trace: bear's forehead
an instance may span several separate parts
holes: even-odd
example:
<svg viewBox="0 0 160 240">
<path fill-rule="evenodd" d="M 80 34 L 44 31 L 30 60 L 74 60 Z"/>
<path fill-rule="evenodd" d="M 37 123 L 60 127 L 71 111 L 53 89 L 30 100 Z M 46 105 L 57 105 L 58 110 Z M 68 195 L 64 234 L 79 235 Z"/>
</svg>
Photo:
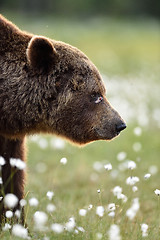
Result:
<svg viewBox="0 0 160 240">
<path fill-rule="evenodd" d="M 95 66 L 88 58 L 85 54 L 78 49 L 77 48 L 65 43 L 58 41 L 53 41 L 53 43 L 61 61 L 61 64 L 65 66 L 63 67 L 66 68 L 68 67 L 64 65 L 66 65 L 72 66 L 74 70 L 74 75 L 73 77 L 75 81 L 77 80 L 78 82 L 80 75 L 82 80 L 81 84 L 83 85 L 82 89 L 83 88 L 89 92 L 95 92 L 103 94 L 107 93 L 102 79 L 100 74 L 98 70 Z"/>
</svg>

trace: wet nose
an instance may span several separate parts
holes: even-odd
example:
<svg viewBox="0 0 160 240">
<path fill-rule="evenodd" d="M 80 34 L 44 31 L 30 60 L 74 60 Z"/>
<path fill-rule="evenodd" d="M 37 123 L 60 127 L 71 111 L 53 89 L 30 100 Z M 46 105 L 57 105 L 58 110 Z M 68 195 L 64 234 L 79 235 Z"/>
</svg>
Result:
<svg viewBox="0 0 160 240">
<path fill-rule="evenodd" d="M 123 130 L 127 127 L 125 123 L 124 122 L 120 122 L 120 123 L 116 125 L 116 128 L 117 132 L 121 132 Z"/>
</svg>

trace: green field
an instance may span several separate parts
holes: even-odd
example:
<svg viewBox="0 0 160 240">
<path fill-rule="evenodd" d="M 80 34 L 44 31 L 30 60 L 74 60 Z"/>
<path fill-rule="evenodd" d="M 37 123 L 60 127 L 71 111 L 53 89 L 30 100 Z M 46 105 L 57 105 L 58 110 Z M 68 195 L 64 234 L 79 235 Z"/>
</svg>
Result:
<svg viewBox="0 0 160 240">
<path fill-rule="evenodd" d="M 153 20 L 142 19 L 134 20 L 93 19 L 86 21 L 74 21 L 50 18 L 36 19 L 6 14 L 6 16 L 16 23 L 19 27 L 30 32 L 64 41 L 79 48 L 87 54 L 97 66 L 102 74 L 107 88 L 107 95 L 110 102 L 121 114 L 127 122 L 127 129 L 117 138 L 110 142 L 99 141 L 88 145 L 83 148 L 79 148 L 68 143 L 58 140 L 53 136 L 32 136 L 27 139 L 28 156 L 27 183 L 25 192 L 27 201 L 32 197 L 36 197 L 40 204 L 36 207 L 26 206 L 26 220 L 31 239 L 49 240 L 54 239 L 83 239 L 94 240 L 98 239 L 119 240 L 139 240 L 143 239 L 160 240 L 160 212 L 159 197 L 154 193 L 155 189 L 160 189 L 160 93 L 160 38 L 159 23 Z M 47 212 L 48 218 L 44 231 L 35 230 L 33 215 L 37 211 Z M 61 233 L 55 233 L 51 228 L 51 224 L 58 223 L 65 227 L 70 217 L 74 217 L 76 224 L 71 231 L 66 229 Z M 139 198 L 139 206 L 134 209 L 136 213 L 134 219 L 129 219 L 126 215 L 127 210 L 130 209 L 134 198 Z M 123 189 L 122 193 L 128 198 L 126 202 L 113 195 L 114 186 L 119 186 Z M 117 237 L 109 238 L 109 229 L 114 224 L 120 227 L 120 232 Z M 137 176 L 140 180 L 134 185 L 126 185 L 126 179 L 131 176 Z M 6 231 L 1 231 L 0 239 L 18 239 Z M 115 203 L 115 216 L 109 216 L 107 208 L 109 203 Z M 141 224 L 148 224 L 147 236 L 142 238 Z M 46 207 L 50 202 L 56 206 L 55 212 L 48 213 Z M 102 218 L 95 213 L 98 206 L 103 206 L 104 212 Z M 127 168 L 130 160 L 136 162 L 136 168 L 132 170 Z M 47 191 L 54 191 L 54 198 L 50 201 L 46 195 Z M 108 163 L 112 163 L 112 170 L 106 171 L 103 166 Z M 117 155 L 123 151 L 124 159 L 119 161 Z M 80 209 L 87 210 L 85 217 L 79 214 Z M 59 161 L 64 157 L 69 161 L 64 165 Z M 147 180 L 144 177 L 148 173 L 152 174 Z M 137 186 L 137 191 L 133 192 L 133 186 Z M 94 206 L 88 210 L 90 204 Z"/>
</svg>

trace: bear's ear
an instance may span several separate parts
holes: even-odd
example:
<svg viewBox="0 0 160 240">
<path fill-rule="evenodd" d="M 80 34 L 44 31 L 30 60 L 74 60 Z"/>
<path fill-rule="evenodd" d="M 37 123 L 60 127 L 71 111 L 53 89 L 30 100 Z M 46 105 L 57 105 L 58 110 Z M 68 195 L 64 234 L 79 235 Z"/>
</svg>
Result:
<svg viewBox="0 0 160 240">
<path fill-rule="evenodd" d="M 58 55 L 51 41 L 48 39 L 44 37 L 36 36 L 34 36 L 30 41 L 28 45 L 27 52 L 27 58 L 31 67 L 40 73 L 44 72 L 46 73 L 50 71 L 54 66 L 58 58 Z"/>
</svg>

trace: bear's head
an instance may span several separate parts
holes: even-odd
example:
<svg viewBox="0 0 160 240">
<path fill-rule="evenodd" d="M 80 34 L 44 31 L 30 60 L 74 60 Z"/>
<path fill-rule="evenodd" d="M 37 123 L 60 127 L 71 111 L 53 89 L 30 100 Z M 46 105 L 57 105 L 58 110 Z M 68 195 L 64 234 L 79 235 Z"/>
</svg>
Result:
<svg viewBox="0 0 160 240">
<path fill-rule="evenodd" d="M 41 96 L 43 104 L 41 102 L 42 109 L 38 111 L 41 119 L 38 128 L 46 132 L 53 133 L 64 137 L 76 143 L 83 144 L 96 140 L 110 140 L 119 134 L 121 130 L 125 129 L 126 125 L 118 113 L 111 106 L 106 97 L 105 87 L 101 77 L 97 69 L 91 61 L 78 49 L 67 44 L 38 36 L 34 36 L 29 43 L 27 51 L 27 57 L 30 69 L 34 74 L 35 80 L 36 82 L 36 76 L 41 76 L 43 97 Z"/>
</svg>

